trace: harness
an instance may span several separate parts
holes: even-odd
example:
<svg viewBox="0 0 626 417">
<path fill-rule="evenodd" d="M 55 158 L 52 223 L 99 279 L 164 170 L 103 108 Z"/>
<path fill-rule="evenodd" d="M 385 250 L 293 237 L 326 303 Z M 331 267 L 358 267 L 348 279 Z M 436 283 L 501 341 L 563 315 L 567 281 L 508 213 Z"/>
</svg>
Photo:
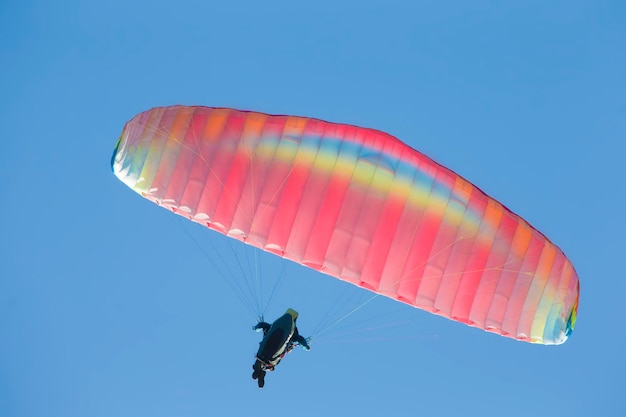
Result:
<svg viewBox="0 0 626 417">
<path fill-rule="evenodd" d="M 288 353 L 293 349 L 296 343 L 292 341 L 289 341 L 286 347 L 283 352 L 279 355 L 271 358 L 271 360 L 267 361 L 263 359 L 256 355 L 256 360 L 259 365 L 260 369 L 267 371 L 273 371 L 275 368 L 285 356 Z"/>
</svg>

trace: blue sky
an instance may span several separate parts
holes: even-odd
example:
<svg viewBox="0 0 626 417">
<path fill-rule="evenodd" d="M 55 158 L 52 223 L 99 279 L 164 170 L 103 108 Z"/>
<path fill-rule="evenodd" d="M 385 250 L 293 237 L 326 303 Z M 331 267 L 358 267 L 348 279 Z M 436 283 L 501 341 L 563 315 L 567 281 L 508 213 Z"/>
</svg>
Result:
<svg viewBox="0 0 626 417">
<path fill-rule="evenodd" d="M 4 1 L 0 3 L 0 133 L 3 149 L 0 156 L 2 214 L 0 226 L 0 415 L 8 417 L 139 416 L 273 416 L 296 412 L 301 416 L 339 415 L 520 416 L 524 415 L 625 416 L 625 337 L 621 329 L 626 281 L 623 262 L 626 204 L 622 172 L 626 133 L 626 5 L 618 1 L 320 1 L 220 2 L 198 1 Z M 142 110 L 169 104 L 201 104 L 307 116 L 376 128 L 394 135 L 469 179 L 540 229 L 570 256 L 581 279 L 581 297 L 577 327 L 567 344 L 555 347 L 535 346 L 508 340 L 378 298 L 363 306 L 347 322 L 314 339 L 311 352 L 294 351 L 259 391 L 249 375 L 259 336 L 249 329 L 256 322 L 227 284 L 229 271 L 215 268 L 218 259 L 233 260 L 223 238 L 204 234 L 137 196 L 112 176 L 108 160 L 124 123 Z M 261 254 L 262 277 L 287 276 L 268 313 L 268 320 L 292 306 L 300 311 L 299 326 L 304 335 L 319 325 L 343 292 L 346 284 Z M 217 245 L 205 256 L 198 245 Z M 368 299 L 369 293 L 356 292 L 355 299 Z M 235 244 L 237 255 L 251 254 Z"/>
</svg>

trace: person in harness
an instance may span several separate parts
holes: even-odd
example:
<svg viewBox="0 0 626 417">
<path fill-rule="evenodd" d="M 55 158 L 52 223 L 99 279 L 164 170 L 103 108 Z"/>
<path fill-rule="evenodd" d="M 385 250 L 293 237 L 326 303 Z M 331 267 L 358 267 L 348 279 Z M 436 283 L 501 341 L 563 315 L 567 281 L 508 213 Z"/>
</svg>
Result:
<svg viewBox="0 0 626 417">
<path fill-rule="evenodd" d="M 258 331 L 263 331 L 263 337 L 256 355 L 256 359 L 253 368 L 252 378 L 257 380 L 260 389 L 264 386 L 264 379 L 267 371 L 273 371 L 280 362 L 284 356 L 292 350 L 294 346 L 301 345 L 306 351 L 310 350 L 308 340 L 301 336 L 296 325 L 298 314 L 295 310 L 289 308 L 284 315 L 280 317 L 271 324 L 262 321 L 253 326 L 253 330 Z"/>
</svg>

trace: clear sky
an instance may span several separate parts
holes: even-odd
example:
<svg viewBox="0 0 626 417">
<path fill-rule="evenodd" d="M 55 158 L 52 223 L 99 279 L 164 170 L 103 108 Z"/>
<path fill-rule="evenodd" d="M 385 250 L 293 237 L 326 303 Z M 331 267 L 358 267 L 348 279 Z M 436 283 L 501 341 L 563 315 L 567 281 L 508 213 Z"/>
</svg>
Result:
<svg viewBox="0 0 626 417">
<path fill-rule="evenodd" d="M 0 165 L 0 223 L 0 417 L 154 417 L 320 415 L 524 416 L 529 415 L 626 416 L 626 344 L 622 326 L 626 277 L 623 266 L 626 204 L 626 187 L 623 177 L 626 131 L 626 6 L 623 1 L 323 1 L 77 1 L 5 0 L 0 3 Z M 313 341 L 311 352 L 294 351 L 259 391 L 249 373 L 260 335 L 250 330 L 255 320 L 227 284 L 230 272 L 214 268 L 218 259 L 231 259 L 225 241 L 178 222 L 172 214 L 141 199 L 113 176 L 108 161 L 124 122 L 145 109 L 170 104 L 199 104 L 308 116 L 380 129 L 394 135 L 467 178 L 541 230 L 570 256 L 582 281 L 579 316 L 573 336 L 562 346 L 535 346 L 499 337 L 376 297 L 351 316 L 348 328 L 337 326 Z M 333 306 L 357 306 L 335 302 L 347 284 L 268 256 L 260 256 L 261 277 L 287 276 L 266 316 L 271 320 L 290 306 L 300 311 L 299 329 L 306 336 L 322 322 Z M 199 246 L 210 248 L 206 257 Z"/>
</svg>

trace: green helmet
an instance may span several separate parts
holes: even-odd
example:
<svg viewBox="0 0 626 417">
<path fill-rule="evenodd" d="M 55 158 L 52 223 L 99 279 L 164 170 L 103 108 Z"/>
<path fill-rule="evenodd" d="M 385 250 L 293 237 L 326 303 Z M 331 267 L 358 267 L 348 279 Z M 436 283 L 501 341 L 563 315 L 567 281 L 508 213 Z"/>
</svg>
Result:
<svg viewBox="0 0 626 417">
<path fill-rule="evenodd" d="M 298 318 L 298 312 L 290 308 L 289 307 L 285 313 L 291 315 L 294 321 Z"/>
</svg>

